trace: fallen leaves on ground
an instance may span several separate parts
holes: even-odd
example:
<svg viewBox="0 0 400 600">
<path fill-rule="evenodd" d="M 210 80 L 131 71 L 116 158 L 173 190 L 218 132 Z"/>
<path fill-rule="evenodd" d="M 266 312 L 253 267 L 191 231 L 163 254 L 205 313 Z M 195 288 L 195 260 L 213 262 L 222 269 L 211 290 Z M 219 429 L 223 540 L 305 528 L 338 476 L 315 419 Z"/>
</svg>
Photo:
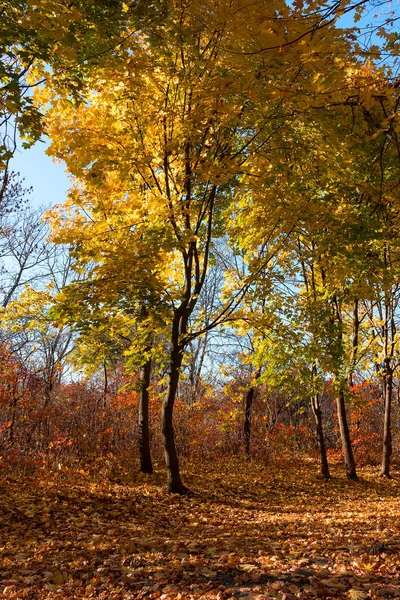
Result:
<svg viewBox="0 0 400 600">
<path fill-rule="evenodd" d="M 348 482 L 337 468 L 331 482 L 324 482 L 315 475 L 315 465 L 306 463 L 288 468 L 264 467 L 250 461 L 224 460 L 222 464 L 189 466 L 182 471 L 194 494 L 188 497 L 173 496 L 165 492 L 163 470 L 152 476 L 137 475 L 137 481 L 120 484 L 97 482 L 81 473 L 36 481 L 30 479 L 2 481 L 0 515 L 0 598 L 36 600 L 59 598 L 67 600 L 88 598 L 117 599 L 206 599 L 225 600 L 232 598 L 246 600 L 343 598 L 349 600 L 400 598 L 400 509 L 398 499 L 400 481 L 397 475 L 390 481 L 380 480 L 372 470 L 361 471 L 361 483 Z"/>
</svg>

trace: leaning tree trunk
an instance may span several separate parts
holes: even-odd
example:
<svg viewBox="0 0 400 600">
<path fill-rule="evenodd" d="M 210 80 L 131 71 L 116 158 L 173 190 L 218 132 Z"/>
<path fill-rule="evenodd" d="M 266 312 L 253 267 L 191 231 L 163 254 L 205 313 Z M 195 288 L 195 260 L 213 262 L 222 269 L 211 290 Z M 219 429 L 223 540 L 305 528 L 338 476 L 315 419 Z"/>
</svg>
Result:
<svg viewBox="0 0 400 600">
<path fill-rule="evenodd" d="M 311 404 L 316 426 L 316 431 L 320 456 L 321 464 L 320 470 L 322 475 L 325 479 L 330 479 L 330 475 L 329 466 L 327 458 L 326 447 L 323 431 L 322 414 L 320 405 L 319 394 L 315 394 L 311 399 Z"/>
<path fill-rule="evenodd" d="M 162 431 L 164 443 L 164 449 L 167 471 L 167 486 L 169 492 L 180 494 L 185 494 L 188 490 L 181 481 L 178 457 L 176 448 L 173 424 L 173 411 L 175 400 L 177 393 L 181 366 L 183 358 L 183 348 L 179 342 L 179 319 L 175 317 L 173 323 L 172 329 L 170 358 L 169 375 L 169 384 L 162 408 Z"/>
<path fill-rule="evenodd" d="M 340 389 L 337 401 L 338 418 L 341 438 L 345 461 L 346 476 L 350 480 L 358 481 L 358 477 L 356 471 L 356 467 L 351 442 L 349 429 L 346 412 L 345 398 L 343 389 Z"/>
<path fill-rule="evenodd" d="M 149 358 L 141 368 L 139 377 L 140 383 L 139 414 L 138 422 L 139 428 L 139 445 L 140 467 L 141 472 L 151 474 L 153 471 L 150 448 L 149 419 L 149 392 L 148 390 L 150 383 L 151 368 L 152 362 Z"/>
<path fill-rule="evenodd" d="M 393 389 L 393 376 L 392 369 L 386 364 L 384 383 L 383 381 L 384 391 L 384 421 L 383 444 L 382 462 L 380 476 L 390 478 L 390 460 L 392 453 L 392 444 L 391 421 L 392 387 Z"/>
</svg>

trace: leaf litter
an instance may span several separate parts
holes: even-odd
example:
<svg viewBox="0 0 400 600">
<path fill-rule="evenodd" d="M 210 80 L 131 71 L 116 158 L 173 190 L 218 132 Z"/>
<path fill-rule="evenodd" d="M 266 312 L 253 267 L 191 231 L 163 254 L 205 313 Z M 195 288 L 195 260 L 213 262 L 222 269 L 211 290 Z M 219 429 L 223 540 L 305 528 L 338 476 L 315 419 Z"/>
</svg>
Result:
<svg viewBox="0 0 400 600">
<path fill-rule="evenodd" d="M 349 600 L 400 598 L 400 510 L 398 498 L 400 479 L 396 474 L 390 481 L 379 479 L 373 469 L 363 469 L 361 483 L 347 482 L 339 469 L 334 469 L 334 479 L 326 483 L 315 476 L 315 466 L 305 463 L 284 468 L 266 467 L 250 461 L 228 460 L 221 464 L 186 465 L 183 473 L 193 493 L 189 498 L 170 495 L 165 490 L 162 470 L 151 477 L 137 474 L 136 480 L 119 483 L 97 481 L 88 474 L 77 473 L 39 479 L 8 479 L 1 482 L 0 531 L 0 598 L 36 600 L 57 598 L 68 600 L 88 598 L 111 599 L 209 600 L 324 599 L 343 598 Z"/>
</svg>

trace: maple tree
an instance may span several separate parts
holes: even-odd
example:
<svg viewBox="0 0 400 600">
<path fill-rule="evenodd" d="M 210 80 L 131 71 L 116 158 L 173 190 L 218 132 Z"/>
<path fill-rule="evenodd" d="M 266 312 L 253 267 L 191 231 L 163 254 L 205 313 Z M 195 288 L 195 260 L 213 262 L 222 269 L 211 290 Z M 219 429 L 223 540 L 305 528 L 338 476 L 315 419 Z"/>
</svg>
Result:
<svg viewBox="0 0 400 600">
<path fill-rule="evenodd" d="M 392 85 L 385 85 L 382 79 L 370 80 L 378 73 L 368 64 L 356 76 L 364 81 L 359 92 L 348 97 L 342 106 L 348 105 L 351 111 L 351 134 L 335 138 L 342 128 L 334 125 L 328 144 L 335 140 L 328 157 L 326 150 L 326 139 L 320 137 L 321 130 L 314 127 L 313 135 L 318 141 L 314 151 L 324 157 L 324 171 L 319 169 L 317 155 L 314 161 L 304 163 L 300 154 L 286 153 L 286 161 L 291 163 L 289 174 L 280 178 L 278 193 L 291 195 L 296 212 L 307 202 L 307 211 L 294 227 L 293 248 L 298 246 L 295 258 L 297 269 L 300 261 L 307 296 L 313 305 L 308 307 L 308 325 L 303 323 L 317 343 L 313 356 L 308 357 L 310 371 L 315 360 L 328 372 L 333 372 L 338 383 L 338 412 L 346 458 L 346 467 L 349 477 L 356 478 L 345 408 L 345 394 L 354 369 L 363 357 L 360 339 L 358 308 L 359 298 L 370 299 L 373 295 L 377 279 L 388 277 L 387 267 L 381 260 L 377 250 L 388 236 L 397 241 L 399 235 L 392 221 L 389 229 L 382 216 L 397 206 L 393 191 L 398 183 L 392 177 L 393 160 L 397 161 L 396 125 L 387 139 L 384 123 L 396 123 L 398 100 Z M 323 115 L 324 127 L 329 126 L 329 120 L 336 111 L 336 102 L 329 112 Z M 341 155 L 335 155 L 335 147 L 340 138 Z M 261 234 L 258 220 L 256 231 L 252 228 L 250 236 Z M 296 177 L 300 178 L 298 199 L 295 186 Z M 353 318 L 349 320 L 346 313 L 354 309 Z M 346 143 L 349 154 L 344 156 Z M 367 162 L 368 176 L 364 177 Z M 341 119 L 347 118 L 345 109 Z"/>
<path fill-rule="evenodd" d="M 285 45 L 285 30 L 265 29 L 259 10 L 240 6 L 230 7 L 210 5 L 199 22 L 197 7 L 176 6 L 160 27 L 142 31 L 120 47 L 120 54 L 112 61 L 112 71 L 105 66 L 87 78 L 88 102 L 70 102 L 70 95 L 55 86 L 38 91 L 44 106 L 53 103 L 46 117 L 46 130 L 52 138 L 51 153 L 65 160 L 77 182 L 63 213 L 53 210 L 54 240 L 74 245 L 77 264 L 95 263 L 89 281 L 97 287 L 98 298 L 109 300 L 110 286 L 106 280 L 113 280 L 111 296 L 137 306 L 150 301 L 143 296 L 147 288 L 151 296 L 149 319 L 162 314 L 162 324 L 169 324 L 169 391 L 165 397 L 163 424 L 170 490 L 183 491 L 173 434 L 172 415 L 185 348 L 191 339 L 222 322 L 238 305 L 261 264 L 266 264 L 282 245 L 282 235 L 289 235 L 303 209 L 294 202 L 287 206 L 280 191 L 277 196 L 283 203 L 268 202 L 279 186 L 279 171 L 284 167 L 273 147 L 274 136 L 280 135 L 291 149 L 294 137 L 303 134 L 305 105 L 313 98 L 320 109 L 327 89 L 332 103 L 345 101 L 353 86 L 352 77 L 345 76 L 346 86 L 336 92 L 332 71 L 338 79 L 347 73 L 347 62 L 334 60 L 335 49 L 350 53 L 350 44 L 342 34 L 327 25 L 323 37 L 316 34 L 306 41 L 302 34 L 309 26 L 292 7 L 294 34 L 297 27 L 302 43 Z M 251 259 L 249 282 L 229 295 L 225 309 L 204 327 L 201 323 L 188 325 L 206 278 L 213 242 L 225 232 L 248 226 L 246 205 L 256 207 L 259 197 L 264 223 L 277 210 L 279 216 L 270 218 L 270 232 L 261 229 L 251 244 L 258 243 L 258 255 Z M 260 60 L 257 47 L 272 41 L 278 48 Z M 332 49 L 328 57 L 319 53 L 329 33 Z M 330 78 L 321 80 L 320 70 L 331 68 Z M 278 9 L 285 19 L 290 11 L 283 3 Z M 275 242 L 265 245 L 273 232 Z M 230 224 L 229 214 L 237 215 Z M 246 239 L 239 242 L 246 248 Z M 269 9 L 264 7 L 266 20 Z"/>
</svg>

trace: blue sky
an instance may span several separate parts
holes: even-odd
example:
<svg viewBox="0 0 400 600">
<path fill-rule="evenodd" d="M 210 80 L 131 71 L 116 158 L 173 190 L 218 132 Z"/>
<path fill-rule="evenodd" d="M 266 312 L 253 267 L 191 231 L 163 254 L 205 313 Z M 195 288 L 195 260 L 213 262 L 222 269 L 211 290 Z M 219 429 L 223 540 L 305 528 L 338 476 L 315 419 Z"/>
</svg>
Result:
<svg viewBox="0 0 400 600">
<path fill-rule="evenodd" d="M 19 172 L 24 181 L 24 187 L 33 187 L 32 202 L 38 206 L 49 206 L 55 204 L 62 203 L 65 199 L 67 190 L 70 186 L 70 182 L 65 172 L 65 164 L 55 164 L 51 158 L 45 154 L 46 147 L 48 146 L 48 142 L 37 142 L 31 149 L 23 149 L 19 140 L 17 150 L 11 164 L 12 171 Z"/>
</svg>

